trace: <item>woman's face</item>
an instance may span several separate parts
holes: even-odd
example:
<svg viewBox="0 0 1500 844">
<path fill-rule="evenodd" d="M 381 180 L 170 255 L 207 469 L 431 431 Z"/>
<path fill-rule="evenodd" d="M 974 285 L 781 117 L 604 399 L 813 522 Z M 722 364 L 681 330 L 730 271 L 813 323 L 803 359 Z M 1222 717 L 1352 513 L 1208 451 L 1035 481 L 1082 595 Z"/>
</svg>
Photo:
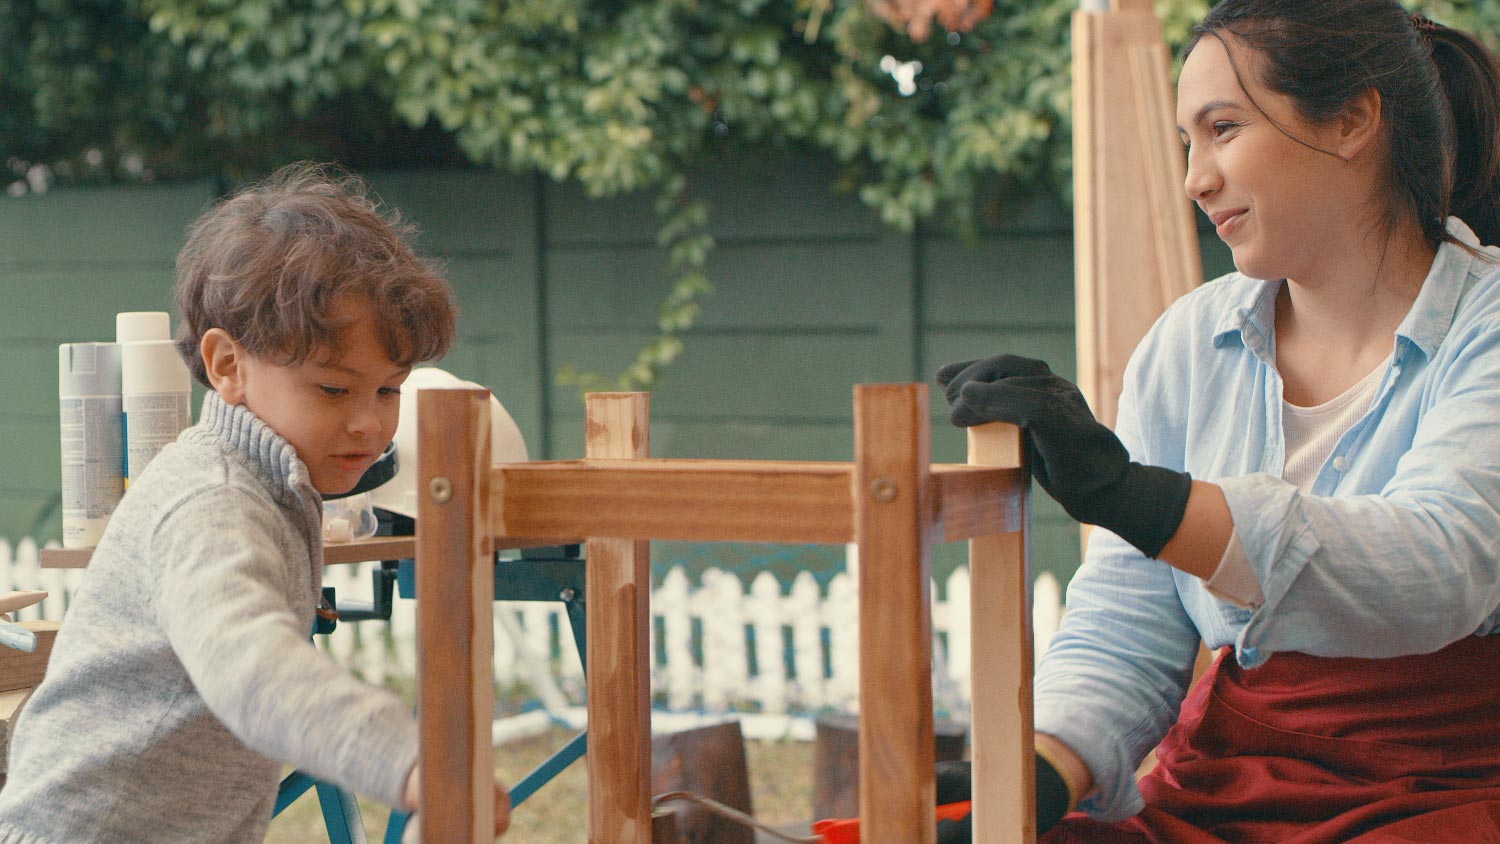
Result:
<svg viewBox="0 0 1500 844">
<path fill-rule="evenodd" d="M 1287 135 L 1324 150 L 1331 150 L 1329 132 L 1302 120 L 1290 99 L 1270 90 L 1259 82 L 1257 54 L 1230 39 L 1242 77 L 1237 78 L 1225 47 L 1216 37 L 1203 36 L 1184 62 L 1178 85 L 1177 121 L 1181 139 L 1188 147 L 1185 192 L 1213 221 L 1218 236 L 1231 248 L 1236 266 L 1244 275 L 1264 279 L 1315 277 L 1321 264 L 1331 259 L 1329 246 L 1338 230 L 1348 225 L 1350 215 L 1359 213 L 1356 187 L 1343 171 L 1346 163 L 1336 155 L 1311 149 Z"/>
</svg>

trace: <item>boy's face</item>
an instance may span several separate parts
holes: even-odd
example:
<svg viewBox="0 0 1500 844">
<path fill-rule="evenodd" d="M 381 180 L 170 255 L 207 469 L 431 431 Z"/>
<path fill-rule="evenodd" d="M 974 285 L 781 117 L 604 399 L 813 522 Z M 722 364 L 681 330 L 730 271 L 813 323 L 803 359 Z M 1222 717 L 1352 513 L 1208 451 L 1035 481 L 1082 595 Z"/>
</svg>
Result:
<svg viewBox="0 0 1500 844">
<path fill-rule="evenodd" d="M 239 364 L 243 369 L 238 403 L 226 395 L 225 400 L 244 405 L 292 445 L 309 470 L 313 486 L 322 494 L 338 494 L 351 489 L 394 437 L 398 419 L 400 387 L 409 373 L 409 367 L 396 365 L 388 357 L 375 332 L 373 314 L 369 302 L 345 301 L 334 307 L 335 320 L 346 323 L 339 336 L 340 355 L 335 359 L 323 359 L 317 354 L 295 366 L 276 365 L 244 354 Z"/>
</svg>

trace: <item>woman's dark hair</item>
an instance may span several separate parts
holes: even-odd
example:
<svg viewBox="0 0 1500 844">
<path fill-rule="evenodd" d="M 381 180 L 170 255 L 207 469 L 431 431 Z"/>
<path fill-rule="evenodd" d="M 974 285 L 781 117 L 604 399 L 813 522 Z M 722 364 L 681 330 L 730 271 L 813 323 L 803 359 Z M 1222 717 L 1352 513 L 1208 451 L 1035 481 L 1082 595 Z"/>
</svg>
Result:
<svg viewBox="0 0 1500 844">
<path fill-rule="evenodd" d="M 1222 0 L 1195 29 L 1186 49 L 1189 53 L 1205 34 L 1227 44 L 1227 34 L 1259 53 L 1259 79 L 1266 87 L 1291 99 L 1304 119 L 1318 125 L 1336 118 L 1353 98 L 1372 88 L 1378 92 L 1390 150 L 1388 177 L 1390 224 L 1409 208 L 1431 245 L 1456 240 L 1445 231 L 1445 218 L 1452 214 L 1464 220 L 1484 244 L 1500 244 L 1500 72 L 1494 55 L 1473 36 L 1407 13 L 1393 0 Z M 1238 64 L 1233 69 L 1244 87 Z"/>
</svg>

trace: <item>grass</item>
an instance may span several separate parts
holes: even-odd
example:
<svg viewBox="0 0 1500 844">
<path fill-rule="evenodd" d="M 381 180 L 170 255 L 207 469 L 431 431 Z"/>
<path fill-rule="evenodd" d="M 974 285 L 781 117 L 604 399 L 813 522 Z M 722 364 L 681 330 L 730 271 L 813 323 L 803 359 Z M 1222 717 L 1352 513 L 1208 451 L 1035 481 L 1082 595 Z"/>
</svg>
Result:
<svg viewBox="0 0 1500 844">
<path fill-rule="evenodd" d="M 805 823 L 811 816 L 811 743 L 788 741 L 746 741 L 754 811 L 757 819 L 775 826 Z M 578 844 L 587 840 L 585 766 L 581 759 L 536 793 L 513 813 L 511 829 L 503 840 L 533 844 Z M 565 731 L 557 729 L 532 738 L 516 741 L 496 749 L 497 778 L 504 783 L 514 783 L 572 737 Z M 311 844 L 328 841 L 316 799 L 310 791 L 272 822 L 266 844 Z M 389 809 L 360 800 L 367 835 L 372 843 L 383 840 Z"/>
</svg>

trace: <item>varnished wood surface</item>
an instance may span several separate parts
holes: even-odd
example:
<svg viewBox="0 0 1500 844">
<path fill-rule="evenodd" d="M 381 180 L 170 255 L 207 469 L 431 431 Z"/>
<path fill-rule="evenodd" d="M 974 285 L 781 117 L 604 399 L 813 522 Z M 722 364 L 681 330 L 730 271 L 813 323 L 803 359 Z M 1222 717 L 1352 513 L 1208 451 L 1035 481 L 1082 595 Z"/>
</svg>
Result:
<svg viewBox="0 0 1500 844">
<path fill-rule="evenodd" d="M 652 844 L 649 630 L 650 559 L 648 541 L 590 531 L 586 549 L 587 704 L 589 729 L 587 740 L 589 844 Z M 642 393 L 597 393 L 586 396 L 586 455 L 590 458 L 646 458 L 649 454 L 649 395 Z M 596 499 L 576 506 L 604 506 L 609 502 Z M 509 510 L 514 504 L 508 501 L 500 506 Z"/>
<path fill-rule="evenodd" d="M 838 544 L 854 540 L 854 463 L 659 459 L 626 460 L 592 459 L 503 465 L 490 470 L 497 501 L 492 531 L 507 536 L 594 536 L 689 541 L 729 541 Z M 924 502 L 936 523 L 943 524 L 942 542 L 1014 529 L 1016 514 L 1008 503 L 1025 477 L 1015 467 L 978 467 L 961 464 L 930 465 Z"/>
<path fill-rule="evenodd" d="M 1167 305 L 1202 282 L 1202 270 L 1191 206 L 1183 191 L 1184 165 L 1178 144 L 1167 53 L 1160 24 L 1147 0 L 1114 0 L 1112 12 L 1075 11 L 1072 24 L 1074 119 L 1075 300 L 1078 382 L 1099 420 L 1113 426 L 1124 368 L 1133 349 Z"/>
<path fill-rule="evenodd" d="M 924 384 L 859 385 L 855 390 L 855 534 L 859 547 L 860 730 L 859 755 L 861 839 L 865 841 L 933 844 L 935 787 L 931 679 L 932 653 L 931 584 L 929 546 L 931 523 L 928 390 Z"/>
<path fill-rule="evenodd" d="M 493 713 L 492 623 L 493 583 L 493 547 L 487 528 L 491 498 L 488 477 L 490 458 L 488 390 L 429 389 L 418 392 L 418 482 L 417 553 L 423 564 L 416 566 L 417 608 L 418 701 L 421 833 L 423 844 L 475 844 L 492 841 L 494 819 L 492 723 Z"/>
<path fill-rule="evenodd" d="M 1010 532 L 978 537 L 970 541 L 971 705 L 974 812 L 974 844 L 1033 844 L 1036 838 L 1032 688 L 1034 654 L 1031 618 L 1031 576 L 1028 556 L 1029 490 L 1024 487 L 1014 492 L 1012 500 L 1017 519 Z M 1017 429 L 1010 426 L 988 425 L 969 429 L 969 460 L 975 464 L 1015 465 L 1024 458 Z"/>
</svg>

